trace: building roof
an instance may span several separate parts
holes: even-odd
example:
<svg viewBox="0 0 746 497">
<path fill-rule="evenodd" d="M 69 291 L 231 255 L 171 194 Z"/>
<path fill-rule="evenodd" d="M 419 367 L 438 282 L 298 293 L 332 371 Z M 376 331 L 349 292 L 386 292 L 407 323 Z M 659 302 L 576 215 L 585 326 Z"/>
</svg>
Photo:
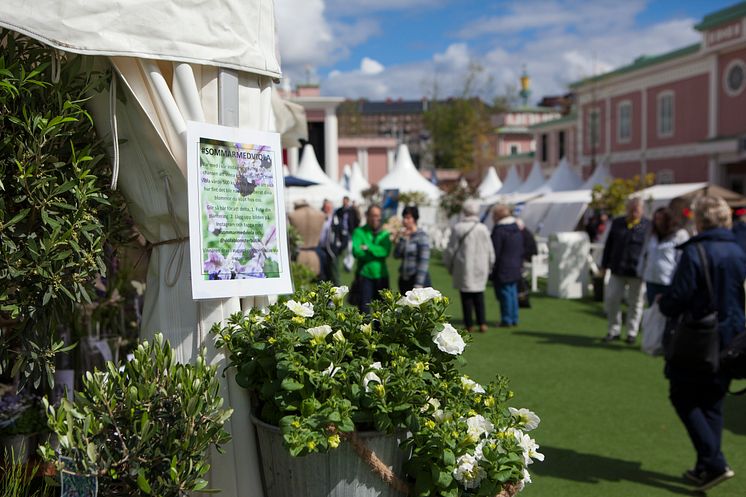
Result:
<svg viewBox="0 0 746 497">
<path fill-rule="evenodd" d="M 522 153 L 506 155 L 502 155 L 498 157 L 498 161 L 514 159 L 529 159 L 534 157 L 535 153 L 535 152 L 531 151 L 530 152 L 526 152 Z"/>
<path fill-rule="evenodd" d="M 694 26 L 695 29 L 699 31 L 704 31 L 722 24 L 729 21 L 739 19 L 746 16 L 746 2 L 740 2 L 740 3 L 730 6 L 712 13 L 705 16 L 702 21 Z"/>
<path fill-rule="evenodd" d="M 517 126 L 501 126 L 495 131 L 499 134 L 525 134 L 529 132 L 529 130 L 527 127 Z"/>
<path fill-rule="evenodd" d="M 546 121 L 532 125 L 528 128 L 531 130 L 541 129 L 567 123 L 574 123 L 577 119 L 577 115 L 573 113 L 553 120 Z"/>
<path fill-rule="evenodd" d="M 426 111 L 428 107 L 428 101 L 424 100 L 370 101 L 365 100 L 360 102 L 359 111 L 363 114 L 413 114 L 422 113 Z"/>
<path fill-rule="evenodd" d="M 570 88 L 577 88 L 590 83 L 599 82 L 624 74 L 635 71 L 658 64 L 698 52 L 700 48 L 700 43 L 696 43 L 691 45 L 658 55 L 643 55 L 634 60 L 631 64 L 626 65 L 606 73 L 584 79 L 570 84 Z"/>
</svg>

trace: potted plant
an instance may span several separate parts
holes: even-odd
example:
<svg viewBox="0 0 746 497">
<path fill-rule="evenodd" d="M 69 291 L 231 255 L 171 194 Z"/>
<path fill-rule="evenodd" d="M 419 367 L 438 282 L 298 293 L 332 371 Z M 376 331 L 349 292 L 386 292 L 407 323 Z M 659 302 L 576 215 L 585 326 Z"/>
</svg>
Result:
<svg viewBox="0 0 746 497">
<path fill-rule="evenodd" d="M 302 291 L 263 310 L 253 309 L 247 315 L 233 315 L 223 327 L 216 325 L 217 344 L 228 349 L 230 366 L 236 370 L 236 381 L 251 392 L 262 456 L 267 497 L 286 494 L 313 496 L 338 495 L 395 495 L 399 493 L 452 496 L 514 494 L 529 480 L 527 468 L 533 459 L 543 459 L 534 441 L 525 433 L 538 425 L 539 419 L 527 409 L 512 409 L 506 404 L 512 395 L 503 377 L 483 387 L 461 373 L 460 368 L 467 336 L 453 327 L 445 316 L 449 300 L 432 288 L 414 289 L 403 297 L 386 290 L 368 317 L 344 302 L 347 288 L 324 284 Z M 402 444 L 398 454 L 370 437 L 369 431 L 379 432 Z M 273 426 L 285 449 L 272 446 L 267 431 Z M 387 457 L 399 458 L 405 469 L 393 467 Z M 308 481 L 296 481 L 304 473 L 313 477 Z M 359 473 L 347 474 L 344 468 L 353 468 Z M 377 477 L 370 480 L 371 468 Z"/>
<path fill-rule="evenodd" d="M 0 398 L 0 457 L 11 458 L 17 463 L 25 463 L 36 446 L 36 436 L 46 430 L 46 421 L 38 398 L 30 394 L 24 392 L 17 394 L 7 393 Z"/>
<path fill-rule="evenodd" d="M 209 483 L 203 478 L 209 469 L 205 454 L 211 445 L 219 446 L 231 439 L 222 426 L 233 411 L 223 409 L 215 367 L 206 364 L 203 350 L 195 364 L 181 364 L 176 362 L 173 349 L 158 333 L 152 342 L 141 342 L 134 352 L 134 358 L 119 367 L 108 361 L 106 371 L 88 372 L 83 379 L 83 388 L 76 395 L 74 404 L 63 398 L 58 408 L 53 407 L 44 399 L 49 425 L 58 438 L 59 447 L 54 451 L 48 444 L 40 449 L 46 460 L 56 462 L 59 470 L 98 477 L 99 494 L 114 497 L 153 495 L 161 497 L 182 497 L 193 491 L 204 490 Z"/>
</svg>

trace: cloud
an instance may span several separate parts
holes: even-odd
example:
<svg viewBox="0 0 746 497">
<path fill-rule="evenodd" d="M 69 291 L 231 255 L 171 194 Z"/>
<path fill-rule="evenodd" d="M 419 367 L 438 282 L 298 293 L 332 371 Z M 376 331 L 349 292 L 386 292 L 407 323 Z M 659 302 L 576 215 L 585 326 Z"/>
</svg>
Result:
<svg viewBox="0 0 746 497">
<path fill-rule="evenodd" d="M 360 68 L 360 72 L 364 74 L 370 75 L 374 75 L 383 72 L 385 68 L 382 64 L 375 60 L 367 57 L 364 57 L 361 62 Z"/>
</svg>

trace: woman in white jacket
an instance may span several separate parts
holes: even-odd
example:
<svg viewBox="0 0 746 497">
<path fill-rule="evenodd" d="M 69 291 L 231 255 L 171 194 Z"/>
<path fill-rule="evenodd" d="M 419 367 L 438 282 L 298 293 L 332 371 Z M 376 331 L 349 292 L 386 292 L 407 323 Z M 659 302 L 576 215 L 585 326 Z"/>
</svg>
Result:
<svg viewBox="0 0 746 497">
<path fill-rule="evenodd" d="M 681 251 L 675 248 L 688 240 L 689 235 L 686 230 L 676 225 L 671 212 L 667 207 L 661 207 L 655 211 L 651 225 L 651 231 L 646 240 L 642 256 L 639 262 L 638 273 L 645 283 L 648 305 L 652 305 L 657 295 L 665 293 L 670 285 L 680 257 Z"/>
<path fill-rule="evenodd" d="M 469 332 L 473 331 L 473 313 L 476 312 L 476 319 L 480 332 L 486 332 L 488 327 L 486 323 L 484 299 L 484 291 L 495 260 L 495 255 L 489 231 L 485 225 L 481 223 L 478 216 L 479 204 L 476 200 L 468 200 L 463 205 L 461 219 L 453 228 L 448 245 L 443 254 L 444 263 L 452 277 L 453 287 L 460 291 L 465 326 Z"/>
</svg>

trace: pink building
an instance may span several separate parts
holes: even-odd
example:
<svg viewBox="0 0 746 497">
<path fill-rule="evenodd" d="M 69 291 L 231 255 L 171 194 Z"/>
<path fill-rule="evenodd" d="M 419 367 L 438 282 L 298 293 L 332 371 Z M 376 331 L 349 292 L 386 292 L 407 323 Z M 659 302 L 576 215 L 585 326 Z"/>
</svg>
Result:
<svg viewBox="0 0 746 497">
<path fill-rule="evenodd" d="M 339 147 L 339 166 L 350 165 L 355 161 L 359 164 L 364 175 L 372 185 L 376 183 L 387 174 L 394 163 L 394 156 L 397 145 L 397 139 L 393 137 L 340 137 L 338 141 Z"/>
<path fill-rule="evenodd" d="M 566 139 L 573 134 L 568 152 L 572 164 L 578 164 L 587 178 L 594 166 L 603 160 L 610 162 L 611 172 L 615 177 L 630 177 L 637 174 L 655 173 L 658 183 L 709 181 L 742 193 L 746 191 L 746 46 L 746 1 L 710 14 L 694 27 L 701 33 L 702 42 L 660 55 L 639 57 L 631 64 L 571 85 L 576 94 L 577 115 L 571 129 L 564 129 Z M 533 127 L 537 142 L 547 135 L 550 166 L 555 158 L 557 134 L 553 134 L 553 123 Z M 563 129 L 559 121 L 556 130 Z"/>
<path fill-rule="evenodd" d="M 516 166 L 519 173 L 525 178 L 528 174 L 538 146 L 533 129 L 536 126 L 559 119 L 561 115 L 558 111 L 552 108 L 534 107 L 522 107 L 493 116 L 492 124 L 495 128 L 495 133 L 490 136 L 490 145 L 495 151 L 497 155 L 496 167 L 499 176 L 504 179 L 511 166 Z"/>
</svg>

